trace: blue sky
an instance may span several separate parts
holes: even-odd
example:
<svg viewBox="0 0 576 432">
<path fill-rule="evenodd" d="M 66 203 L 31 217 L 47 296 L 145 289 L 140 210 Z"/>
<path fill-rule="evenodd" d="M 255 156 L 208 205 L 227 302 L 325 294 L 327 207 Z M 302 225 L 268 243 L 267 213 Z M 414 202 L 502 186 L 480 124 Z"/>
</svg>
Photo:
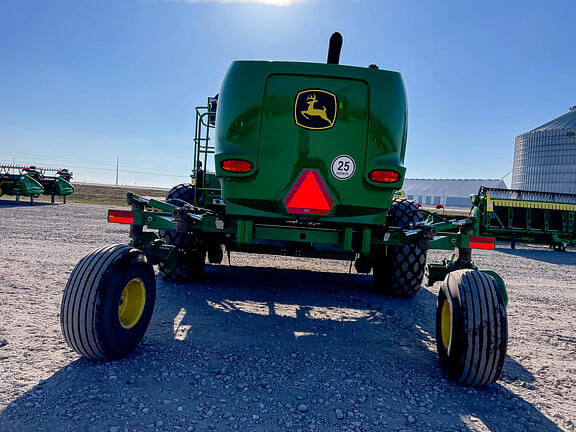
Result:
<svg viewBox="0 0 576 432">
<path fill-rule="evenodd" d="M 383 68 L 402 72 L 406 84 L 409 104 L 409 131 L 406 164 L 410 178 L 501 178 L 512 169 L 514 137 L 566 112 L 576 101 L 576 66 L 574 26 L 576 3 L 572 0 L 549 1 L 313 0 L 190 1 L 163 0 L 1 0 L 0 5 L 0 162 L 30 163 L 73 170 L 77 181 L 114 183 L 116 157 L 120 159 L 120 183 L 167 187 L 187 180 L 192 163 L 194 108 L 216 93 L 228 65 L 235 59 L 283 60 L 325 62 L 329 34 L 339 30 L 345 38 L 340 63 L 362 67 L 374 62 Z"/>
</svg>

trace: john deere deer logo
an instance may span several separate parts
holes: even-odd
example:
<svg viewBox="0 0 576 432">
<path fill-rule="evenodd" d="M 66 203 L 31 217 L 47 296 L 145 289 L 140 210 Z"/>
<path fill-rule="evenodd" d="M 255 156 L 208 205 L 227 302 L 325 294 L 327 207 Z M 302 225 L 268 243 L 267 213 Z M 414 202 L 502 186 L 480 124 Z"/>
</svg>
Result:
<svg viewBox="0 0 576 432">
<path fill-rule="evenodd" d="M 336 119 L 337 109 L 337 100 L 336 95 L 328 91 L 319 89 L 307 89 L 299 92 L 296 97 L 294 107 L 294 113 L 295 123 L 302 128 L 313 130 L 321 130 L 333 127 Z"/>
</svg>

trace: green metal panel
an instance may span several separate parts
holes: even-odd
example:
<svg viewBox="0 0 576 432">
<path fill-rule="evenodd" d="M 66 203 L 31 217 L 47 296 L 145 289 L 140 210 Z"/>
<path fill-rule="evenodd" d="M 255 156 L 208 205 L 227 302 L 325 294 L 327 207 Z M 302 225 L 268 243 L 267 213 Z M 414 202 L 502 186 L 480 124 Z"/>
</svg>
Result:
<svg viewBox="0 0 576 432">
<path fill-rule="evenodd" d="M 221 89 L 216 124 L 216 172 L 222 179 L 222 194 L 226 202 L 226 214 L 251 217 L 294 218 L 281 203 L 299 173 L 304 169 L 317 169 L 326 181 L 326 186 L 337 202 L 329 216 L 317 217 L 321 221 L 348 223 L 383 224 L 391 203 L 393 191 L 401 187 L 405 171 L 403 164 L 406 135 L 406 103 L 403 81 L 398 73 L 374 69 L 324 64 L 276 62 L 242 62 L 233 62 L 227 73 Z M 331 110 L 326 101 L 309 104 L 306 112 L 299 104 L 299 94 L 309 100 L 323 94 L 334 94 L 337 101 L 335 116 L 330 127 L 320 130 L 310 130 L 300 125 L 298 117 L 303 111 L 317 120 L 322 107 Z M 339 179 L 332 173 L 332 164 L 338 156 L 348 156 L 355 165 L 354 173 L 348 179 Z M 400 180 L 393 184 L 383 185 L 375 183 L 368 178 L 368 172 L 374 169 L 391 169 L 400 173 Z M 244 174 L 227 173 L 220 168 L 221 162 L 227 159 L 242 159 L 253 163 L 254 170 Z"/>
<path fill-rule="evenodd" d="M 322 230 L 323 231 L 315 230 L 300 229 L 281 227 L 256 226 L 254 229 L 254 237 L 258 239 L 271 240 L 278 240 L 308 243 L 322 243 L 338 245 L 340 242 L 340 232 L 335 230 L 334 231 Z"/>
<path fill-rule="evenodd" d="M 167 215 L 163 215 L 158 213 L 152 212 L 146 212 L 142 213 L 135 213 L 135 224 L 145 225 L 152 229 L 163 230 L 169 230 L 174 229 L 174 222 L 172 217 Z"/>
<path fill-rule="evenodd" d="M 19 182 L 19 187 L 22 194 L 28 196 L 38 195 L 44 193 L 44 188 L 39 182 L 27 175 L 22 175 Z"/>
<path fill-rule="evenodd" d="M 371 245 L 372 230 L 368 228 L 367 228 L 362 231 L 362 238 L 361 253 L 364 254 L 369 254 Z"/>
<path fill-rule="evenodd" d="M 343 238 L 342 242 L 343 246 L 343 249 L 347 251 L 352 251 L 352 249 L 353 229 L 350 227 L 346 227 L 343 232 Z"/>
<path fill-rule="evenodd" d="M 237 242 L 240 244 L 251 244 L 253 239 L 253 233 L 254 225 L 252 220 L 241 219 L 237 221 Z"/>
<path fill-rule="evenodd" d="M 363 207 L 370 207 L 369 197 L 360 194 L 361 202 L 357 192 L 363 185 L 362 177 L 366 147 L 368 108 L 368 87 L 363 81 L 326 78 L 316 78 L 312 80 L 306 76 L 273 75 L 268 79 L 263 106 L 263 117 L 260 138 L 259 170 L 257 176 L 259 181 L 266 181 L 266 188 L 260 189 L 257 200 L 277 201 L 282 193 L 287 193 L 291 184 L 305 167 L 319 170 L 328 188 L 340 203 L 355 203 Z M 300 90 L 309 89 L 311 85 L 320 89 L 326 89 L 337 95 L 339 108 L 333 127 L 328 130 L 315 131 L 296 126 L 294 119 L 294 98 Z M 354 175 L 349 180 L 338 180 L 331 174 L 331 162 L 340 155 L 347 155 L 357 162 Z M 337 214 L 340 207 L 336 205 L 331 214 Z M 251 205 L 258 206 L 258 202 Z"/>
<path fill-rule="evenodd" d="M 74 186 L 72 185 L 67 181 L 62 178 L 57 178 L 55 181 L 55 189 L 57 193 L 57 195 L 64 196 L 72 194 L 75 190 Z"/>
</svg>

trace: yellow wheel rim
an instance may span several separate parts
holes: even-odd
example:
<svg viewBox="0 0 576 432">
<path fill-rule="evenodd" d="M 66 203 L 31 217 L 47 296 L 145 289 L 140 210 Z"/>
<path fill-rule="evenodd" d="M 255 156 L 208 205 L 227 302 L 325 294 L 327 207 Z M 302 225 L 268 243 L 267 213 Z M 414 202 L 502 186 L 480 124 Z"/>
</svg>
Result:
<svg viewBox="0 0 576 432">
<path fill-rule="evenodd" d="M 146 300 L 146 290 L 144 282 L 139 278 L 134 278 L 126 284 L 123 290 L 118 309 L 118 315 L 120 323 L 125 329 L 131 329 L 138 323 L 143 313 Z"/>
<path fill-rule="evenodd" d="M 449 303 L 445 298 L 442 304 L 441 315 L 441 335 L 442 343 L 445 349 L 448 350 L 450 344 L 451 336 L 452 325 L 451 312 L 451 308 Z"/>
</svg>

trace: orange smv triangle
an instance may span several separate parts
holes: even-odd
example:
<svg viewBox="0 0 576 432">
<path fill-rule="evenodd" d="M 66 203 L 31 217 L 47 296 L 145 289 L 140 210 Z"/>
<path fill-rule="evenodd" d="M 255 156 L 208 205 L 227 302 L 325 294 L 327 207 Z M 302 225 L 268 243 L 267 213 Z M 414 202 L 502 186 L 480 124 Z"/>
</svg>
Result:
<svg viewBox="0 0 576 432">
<path fill-rule="evenodd" d="M 304 170 L 286 198 L 285 203 L 288 209 L 292 213 L 325 215 L 330 212 L 333 202 L 318 172 L 314 170 Z"/>
</svg>

